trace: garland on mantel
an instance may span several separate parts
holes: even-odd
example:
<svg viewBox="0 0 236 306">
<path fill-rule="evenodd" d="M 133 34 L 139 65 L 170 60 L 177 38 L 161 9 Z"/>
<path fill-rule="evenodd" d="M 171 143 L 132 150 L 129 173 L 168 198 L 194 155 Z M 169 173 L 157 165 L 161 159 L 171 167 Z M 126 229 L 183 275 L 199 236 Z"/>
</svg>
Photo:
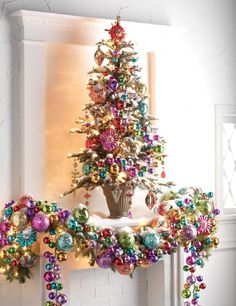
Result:
<svg viewBox="0 0 236 306">
<path fill-rule="evenodd" d="M 105 270 L 109 268 L 123 275 L 132 276 L 136 267 L 147 267 L 157 262 L 165 255 L 175 253 L 179 246 L 183 248 L 186 254 L 183 269 L 187 274 L 182 293 L 185 306 L 198 305 L 200 290 L 206 288 L 203 278 L 196 269 L 203 266 L 204 260 L 208 258 L 210 249 L 217 247 L 219 241 L 215 235 L 216 229 L 216 217 L 220 212 L 212 200 L 213 194 L 210 192 L 206 194 L 199 189 L 182 189 L 176 192 L 170 192 L 164 193 L 161 199 L 155 219 L 149 226 L 127 227 L 118 229 L 110 228 L 101 228 L 90 224 L 88 209 L 81 204 L 71 211 L 62 209 L 57 203 L 50 203 L 46 201 L 38 201 L 29 195 L 25 195 L 15 202 L 7 203 L 0 214 L 0 265 L 7 279 L 11 282 L 17 280 L 23 284 L 30 275 L 30 270 L 37 262 L 36 248 L 43 234 L 43 243 L 47 245 L 48 249 L 44 254 L 46 260 L 44 277 L 46 284 L 48 300 L 45 306 L 61 306 L 67 302 L 67 297 L 63 292 L 63 286 L 60 281 L 61 277 L 60 271 L 62 262 L 67 260 L 68 252 L 74 252 L 76 256 L 86 256 L 91 266 L 97 265 Z"/>
</svg>

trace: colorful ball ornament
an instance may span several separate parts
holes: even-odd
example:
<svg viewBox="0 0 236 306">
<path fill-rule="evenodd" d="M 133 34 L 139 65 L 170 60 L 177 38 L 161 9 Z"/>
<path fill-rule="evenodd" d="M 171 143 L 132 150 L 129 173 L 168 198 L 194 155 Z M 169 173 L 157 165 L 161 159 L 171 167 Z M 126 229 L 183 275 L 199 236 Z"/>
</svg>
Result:
<svg viewBox="0 0 236 306">
<path fill-rule="evenodd" d="M 191 224 L 189 224 L 185 227 L 184 227 L 181 233 L 181 237 L 182 236 L 184 240 L 189 241 L 190 241 L 196 238 L 197 234 L 197 230 L 196 227 Z"/>
<path fill-rule="evenodd" d="M 79 222 L 80 223 L 86 223 L 88 221 L 89 217 L 89 213 L 87 207 L 82 204 L 79 204 L 79 207 L 76 207 L 72 212 L 73 217 L 74 215 L 75 220 Z"/>
<path fill-rule="evenodd" d="M 105 269 L 110 268 L 114 259 L 114 255 L 110 254 L 108 254 L 104 252 L 104 253 L 101 254 L 97 256 L 96 261 L 97 264 L 100 268 Z"/>
<path fill-rule="evenodd" d="M 130 229 L 128 229 L 124 228 L 126 229 L 121 229 L 118 236 L 118 241 L 121 246 L 125 248 L 133 248 L 135 244 L 135 239 L 133 231 Z"/>
<path fill-rule="evenodd" d="M 22 267 L 30 268 L 34 266 L 36 262 L 36 258 L 35 254 L 31 253 L 33 252 L 28 251 L 24 253 L 20 258 L 20 263 Z"/>
<path fill-rule="evenodd" d="M 49 217 L 45 214 L 43 212 L 39 212 L 33 217 L 32 222 L 32 228 L 37 232 L 45 232 L 49 229 L 50 223 Z"/>
<path fill-rule="evenodd" d="M 142 241 L 144 246 L 149 249 L 153 249 L 157 248 L 160 243 L 160 238 L 158 234 L 153 230 L 150 228 L 141 233 Z"/>
<path fill-rule="evenodd" d="M 28 219 L 25 208 L 24 210 L 21 210 L 13 213 L 11 217 L 11 221 L 12 225 L 18 229 L 19 230 L 23 230 L 26 226 L 28 222 Z"/>
<path fill-rule="evenodd" d="M 61 251 L 68 251 L 72 248 L 73 244 L 73 236 L 72 238 L 71 234 L 67 233 L 62 233 L 64 234 L 59 235 L 56 243 L 57 249 Z"/>
<path fill-rule="evenodd" d="M 130 263 L 124 263 L 120 265 L 116 265 L 116 270 L 117 270 L 119 274 L 124 275 L 128 275 L 132 273 L 134 269 L 134 264 Z"/>
</svg>

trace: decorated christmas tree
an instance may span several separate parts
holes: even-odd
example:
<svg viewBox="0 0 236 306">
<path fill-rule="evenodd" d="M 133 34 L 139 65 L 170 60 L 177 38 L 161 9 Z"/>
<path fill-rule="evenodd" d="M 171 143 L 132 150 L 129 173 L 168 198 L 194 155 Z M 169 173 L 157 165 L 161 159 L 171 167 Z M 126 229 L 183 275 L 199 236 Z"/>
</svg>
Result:
<svg viewBox="0 0 236 306">
<path fill-rule="evenodd" d="M 159 190 L 161 179 L 165 178 L 164 165 L 164 140 L 157 132 L 157 127 L 152 124 L 154 117 L 148 114 L 147 93 L 146 85 L 141 80 L 140 74 L 141 68 L 137 65 L 138 57 L 133 44 L 125 39 L 126 34 L 117 17 L 115 24 L 108 31 L 110 38 L 99 42 L 94 57 L 97 65 L 92 69 L 88 83 L 89 95 L 92 101 L 85 105 L 85 117 L 77 120 L 80 126 L 70 131 L 77 133 L 85 133 L 87 138 L 85 145 L 87 147 L 81 152 L 68 155 L 82 164 L 82 175 L 78 172 L 74 173 L 72 187 L 64 195 L 72 192 L 81 187 L 91 190 L 98 186 L 102 186 L 107 201 L 111 216 L 115 218 L 126 216 L 130 205 L 133 192 L 136 186 L 149 191 L 145 202 L 152 208 L 155 201 L 155 195 Z"/>
</svg>

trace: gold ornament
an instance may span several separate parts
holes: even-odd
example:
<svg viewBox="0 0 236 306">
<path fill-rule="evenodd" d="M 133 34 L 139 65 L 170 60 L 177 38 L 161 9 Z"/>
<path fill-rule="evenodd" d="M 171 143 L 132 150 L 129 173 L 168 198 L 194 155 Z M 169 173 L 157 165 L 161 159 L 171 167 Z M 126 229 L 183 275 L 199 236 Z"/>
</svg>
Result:
<svg viewBox="0 0 236 306">
<path fill-rule="evenodd" d="M 20 230 L 21 230 L 25 229 L 27 224 L 28 220 L 26 213 L 26 211 L 24 210 L 20 210 L 22 211 L 18 211 L 13 213 L 11 218 L 11 222 L 13 225 L 15 227 Z"/>
<path fill-rule="evenodd" d="M 142 96 L 146 95 L 147 89 L 146 85 L 142 83 L 137 82 L 135 85 L 136 92 L 141 96 Z"/>
<path fill-rule="evenodd" d="M 115 163 L 111 165 L 109 171 L 110 169 L 110 173 L 113 174 L 117 175 L 118 174 L 120 170 L 118 164 Z"/>
<path fill-rule="evenodd" d="M 54 215 L 51 215 L 49 218 L 50 222 L 53 227 L 56 227 L 58 224 L 59 220 L 58 216 Z"/>
<path fill-rule="evenodd" d="M 66 261 L 68 257 L 67 253 L 61 252 L 60 251 L 57 255 L 57 258 L 59 262 L 61 262 Z"/>
<path fill-rule="evenodd" d="M 91 181 L 94 183 L 98 183 L 99 179 L 100 179 L 99 175 L 97 171 L 93 172 L 90 176 L 91 176 Z"/>
<path fill-rule="evenodd" d="M 100 66 L 101 66 L 101 65 L 105 58 L 105 54 L 100 48 L 100 46 L 98 46 L 98 48 L 94 55 L 94 59 L 97 65 Z"/>
<path fill-rule="evenodd" d="M 134 132 L 134 128 L 135 130 L 134 125 L 133 123 L 131 124 L 129 124 L 128 127 L 128 131 L 130 132 Z"/>
<path fill-rule="evenodd" d="M 219 243 L 219 239 L 216 237 L 214 237 L 213 239 L 213 243 L 216 247 Z"/>
</svg>

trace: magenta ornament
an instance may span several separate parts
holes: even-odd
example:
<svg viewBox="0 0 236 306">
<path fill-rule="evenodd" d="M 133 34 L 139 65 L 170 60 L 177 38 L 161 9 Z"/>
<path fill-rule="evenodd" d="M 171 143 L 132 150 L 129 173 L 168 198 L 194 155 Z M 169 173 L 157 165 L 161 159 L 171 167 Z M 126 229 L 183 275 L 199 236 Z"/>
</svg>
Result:
<svg viewBox="0 0 236 306">
<path fill-rule="evenodd" d="M 41 212 L 39 212 L 33 217 L 32 222 L 32 227 L 35 231 L 39 232 L 43 232 L 47 231 L 50 225 L 50 221 L 48 216 L 45 214 Z"/>
<path fill-rule="evenodd" d="M 54 281 L 55 280 L 55 276 L 53 272 L 48 271 L 48 273 L 47 271 L 44 275 L 44 278 L 46 282 L 50 282 L 50 283 Z"/>
<path fill-rule="evenodd" d="M 102 132 L 102 133 L 99 138 L 100 142 L 101 143 L 104 150 L 107 151 L 112 151 L 117 149 L 118 147 L 118 142 L 119 138 L 116 132 L 112 129 L 109 128 Z"/>
</svg>

